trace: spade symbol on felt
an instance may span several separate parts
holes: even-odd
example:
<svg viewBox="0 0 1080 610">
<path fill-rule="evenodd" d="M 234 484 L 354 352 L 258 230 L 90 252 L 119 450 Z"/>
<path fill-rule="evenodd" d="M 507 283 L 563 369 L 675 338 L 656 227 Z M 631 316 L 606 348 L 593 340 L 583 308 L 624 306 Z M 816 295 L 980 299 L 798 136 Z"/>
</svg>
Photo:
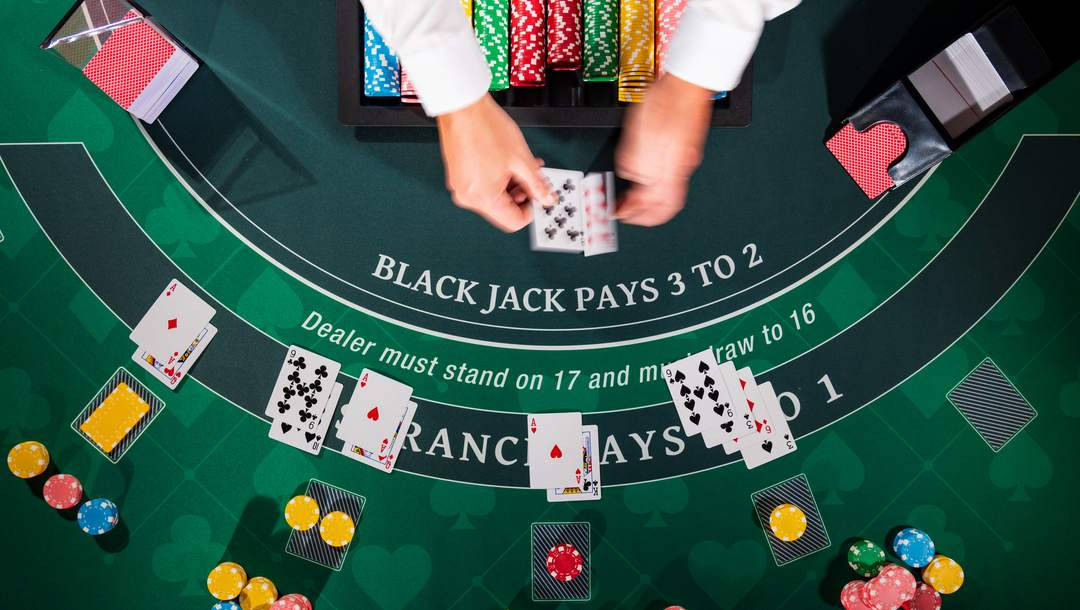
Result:
<svg viewBox="0 0 1080 610">
<path fill-rule="evenodd" d="M 685 380 L 685 376 L 683 372 L 681 371 L 676 371 L 676 372 L 673 378 L 673 382 L 681 382 Z"/>
<path fill-rule="evenodd" d="M 373 407 L 367 414 L 367 418 L 373 421 L 378 421 L 379 417 L 379 412 L 377 406 Z"/>
<path fill-rule="evenodd" d="M 557 444 L 554 444 L 549 454 L 552 459 L 558 459 L 562 457 L 563 453 Z"/>
</svg>

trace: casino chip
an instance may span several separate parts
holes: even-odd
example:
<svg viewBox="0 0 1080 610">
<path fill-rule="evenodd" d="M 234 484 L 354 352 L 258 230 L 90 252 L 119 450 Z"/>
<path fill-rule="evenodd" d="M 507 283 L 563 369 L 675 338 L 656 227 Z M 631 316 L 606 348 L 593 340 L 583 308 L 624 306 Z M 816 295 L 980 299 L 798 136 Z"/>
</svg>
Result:
<svg viewBox="0 0 1080 610">
<path fill-rule="evenodd" d="M 893 541 L 893 551 L 907 565 L 914 568 L 922 568 L 929 564 L 935 554 L 935 545 L 931 538 L 924 532 L 915 528 L 905 528 L 896 535 Z"/>
<path fill-rule="evenodd" d="M 951 594 L 957 591 L 962 586 L 964 579 L 964 573 L 962 567 L 952 559 L 942 555 L 937 555 L 923 570 L 922 574 L 923 580 L 941 594 Z"/>
<path fill-rule="evenodd" d="M 565 543 L 553 546 L 548 552 L 546 560 L 546 567 L 549 574 L 558 581 L 567 582 L 571 581 L 582 572 L 584 565 L 584 560 L 581 554 L 572 544 Z"/>
<path fill-rule="evenodd" d="M 241 610 L 241 606 L 233 601 L 221 601 L 216 603 L 212 606 L 211 610 Z"/>
<path fill-rule="evenodd" d="M 276 601 L 271 605 L 270 610 L 314 610 L 311 602 L 303 595 L 294 593 L 283 596 Z"/>
<path fill-rule="evenodd" d="M 311 497 L 304 495 L 298 495 L 289 500 L 285 507 L 285 517 L 286 521 L 294 530 L 301 531 L 305 531 L 313 527 L 319 522 L 320 512 L 317 502 Z"/>
<path fill-rule="evenodd" d="M 914 576 L 905 568 L 896 564 L 886 564 L 880 571 L 877 576 L 867 582 L 866 586 L 861 592 L 861 598 L 864 604 L 876 610 L 894 610 L 913 598 L 916 588 L 916 581 Z"/>
<path fill-rule="evenodd" d="M 852 544 L 848 551 L 848 564 L 859 575 L 867 578 L 876 576 L 886 561 L 886 556 L 883 549 L 869 540 L 862 539 Z"/>
<path fill-rule="evenodd" d="M 320 535 L 325 542 L 331 546 L 336 547 L 342 547 L 348 545 L 351 541 L 355 532 L 355 526 L 351 517 L 346 513 L 339 511 L 335 511 L 326 515 L 322 520 L 319 526 L 319 531 Z"/>
<path fill-rule="evenodd" d="M 47 469 L 50 459 L 48 451 L 42 443 L 35 441 L 25 441 L 17 444 L 10 450 L 7 459 L 8 469 L 16 476 L 23 479 L 32 478 L 41 474 Z"/>
<path fill-rule="evenodd" d="M 807 522 L 804 512 L 798 507 L 792 504 L 785 503 L 778 506 L 772 511 L 769 518 L 770 528 L 773 534 L 782 541 L 787 542 L 798 540 L 806 530 Z"/>
<path fill-rule="evenodd" d="M 77 514 L 77 521 L 81 529 L 86 533 L 93 535 L 105 534 L 113 529 L 119 521 L 119 512 L 116 504 L 106 498 L 97 498 L 85 502 L 80 508 Z"/>
<path fill-rule="evenodd" d="M 83 499 L 83 488 L 79 480 L 73 476 L 65 474 L 56 474 L 49 478 L 43 486 L 43 497 L 47 504 L 59 510 L 69 509 L 77 505 Z"/>
<path fill-rule="evenodd" d="M 239 602 L 242 610 L 270 610 L 277 597 L 277 591 L 275 586 L 268 578 L 257 576 L 252 578 L 243 588 L 239 596 Z"/>
<path fill-rule="evenodd" d="M 247 583 L 247 574 L 243 567 L 236 563 L 230 562 L 223 562 L 215 567 L 209 574 L 207 580 L 207 587 L 212 596 L 220 600 L 228 600 L 235 599 L 241 592 Z"/>
<path fill-rule="evenodd" d="M 929 585 L 925 583 L 919 583 L 916 588 L 913 598 L 902 605 L 903 610 L 940 610 L 942 603 L 940 594 Z"/>
<path fill-rule="evenodd" d="M 855 580 L 846 584 L 841 591 L 840 600 L 842 605 L 845 610 L 874 610 L 871 606 L 866 605 L 862 600 L 862 593 L 867 583 L 861 580 Z"/>
</svg>

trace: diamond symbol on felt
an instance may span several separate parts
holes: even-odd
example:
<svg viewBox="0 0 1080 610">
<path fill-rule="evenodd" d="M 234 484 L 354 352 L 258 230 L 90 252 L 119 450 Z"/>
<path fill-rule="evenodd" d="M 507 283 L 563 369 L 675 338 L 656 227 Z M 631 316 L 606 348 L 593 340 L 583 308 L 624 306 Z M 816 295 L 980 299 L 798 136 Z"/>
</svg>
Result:
<svg viewBox="0 0 1080 610">
<path fill-rule="evenodd" d="M 172 330 L 177 328 L 178 324 L 177 318 L 173 318 L 168 320 L 167 325 L 168 330 Z"/>
</svg>

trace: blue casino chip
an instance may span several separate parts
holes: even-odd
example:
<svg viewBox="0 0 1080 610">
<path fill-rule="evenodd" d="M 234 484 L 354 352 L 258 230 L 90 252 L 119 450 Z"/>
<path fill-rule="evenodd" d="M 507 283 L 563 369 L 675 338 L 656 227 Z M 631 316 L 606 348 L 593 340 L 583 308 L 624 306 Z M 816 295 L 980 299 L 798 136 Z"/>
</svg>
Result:
<svg viewBox="0 0 1080 610">
<path fill-rule="evenodd" d="M 907 565 L 914 568 L 921 568 L 927 566 L 935 556 L 935 545 L 929 535 L 917 528 L 905 528 L 896 535 L 893 541 L 893 552 Z"/>
<path fill-rule="evenodd" d="M 211 610 L 241 610 L 241 606 L 233 601 L 223 601 L 216 603 L 212 606 Z"/>
<path fill-rule="evenodd" d="M 86 533 L 93 535 L 100 535 L 111 531 L 117 524 L 119 520 L 119 512 L 116 504 L 106 498 L 97 498 L 85 502 L 80 508 L 77 514 L 77 521 L 80 528 Z"/>
<path fill-rule="evenodd" d="M 400 96 L 400 69 L 397 55 L 378 32 L 365 14 L 363 38 L 364 52 L 364 95 L 368 97 L 395 97 Z"/>
</svg>

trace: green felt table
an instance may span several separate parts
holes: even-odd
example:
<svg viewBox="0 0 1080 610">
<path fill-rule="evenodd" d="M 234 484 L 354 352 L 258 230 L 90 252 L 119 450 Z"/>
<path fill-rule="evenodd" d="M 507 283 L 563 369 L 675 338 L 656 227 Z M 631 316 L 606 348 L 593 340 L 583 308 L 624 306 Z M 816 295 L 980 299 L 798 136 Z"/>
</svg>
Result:
<svg viewBox="0 0 1080 610">
<path fill-rule="evenodd" d="M 526 233 L 504 235 L 452 204 L 444 190 L 436 135 L 429 129 L 349 129 L 336 123 L 334 9 L 330 0 L 270 8 L 258 2 L 144 3 L 204 64 L 155 125 L 138 124 L 73 69 L 36 46 L 69 6 L 66 0 L 3 4 L 0 81 L 0 434 L 6 447 L 30 438 L 48 445 L 56 467 L 120 506 L 123 527 L 96 541 L 35 497 L 32 484 L 1 476 L 0 519 L 8 528 L 3 586 L 9 603 L 23 607 L 210 608 L 205 576 L 220 560 L 234 561 L 326 609 L 556 607 L 531 600 L 529 524 L 547 520 L 591 523 L 592 600 L 563 606 L 610 608 L 838 608 L 839 589 L 854 576 L 843 560 L 847 540 L 862 536 L 885 545 L 888 532 L 906 524 L 931 532 L 940 551 L 963 564 L 968 582 L 944 607 L 1063 607 L 1072 597 L 1080 391 L 1080 214 L 1074 207 L 1078 186 L 1080 65 L 1067 69 L 932 170 L 876 201 L 868 202 L 822 146 L 827 127 L 858 97 L 856 88 L 836 87 L 905 42 L 899 35 L 844 48 L 842 33 L 874 18 L 859 2 L 808 3 L 769 26 L 755 59 L 753 123 L 748 128 L 713 130 L 685 210 L 663 228 L 620 227 L 620 252 L 593 258 L 531 252 Z M 315 457 L 267 439 L 266 401 L 286 347 L 297 344 L 340 361 L 347 396 L 363 367 L 378 370 L 413 386 L 419 410 L 397 468 L 390 476 L 344 457 L 335 438 Z M 756 469 L 682 434 L 657 366 L 709 346 L 781 391 L 798 451 Z M 177 392 L 152 379 L 132 362 L 129 331 L 167 281 L 176 276 L 214 304 L 219 333 Z M 578 410 L 601 430 L 601 501 L 553 504 L 527 485 L 524 412 Z M 313 477 L 368 499 L 344 567 L 337 573 L 286 554 L 282 508 Z M 166 408 L 118 464 L 108 462 L 69 427 L 76 415 L 120 366 L 164 400 Z M 805 473 L 828 532 L 828 548 L 779 567 L 752 512 L 750 493 Z M 946 393 L 985 358 L 992 359 L 1039 413 L 1033 422 L 995 453 L 947 400 Z M 610 169 L 614 130 L 526 129 L 532 149 L 554 167 Z M 861 48 L 866 53 L 838 66 L 834 58 Z M 915 24 L 916 7 L 904 8 L 897 19 Z"/>
</svg>

